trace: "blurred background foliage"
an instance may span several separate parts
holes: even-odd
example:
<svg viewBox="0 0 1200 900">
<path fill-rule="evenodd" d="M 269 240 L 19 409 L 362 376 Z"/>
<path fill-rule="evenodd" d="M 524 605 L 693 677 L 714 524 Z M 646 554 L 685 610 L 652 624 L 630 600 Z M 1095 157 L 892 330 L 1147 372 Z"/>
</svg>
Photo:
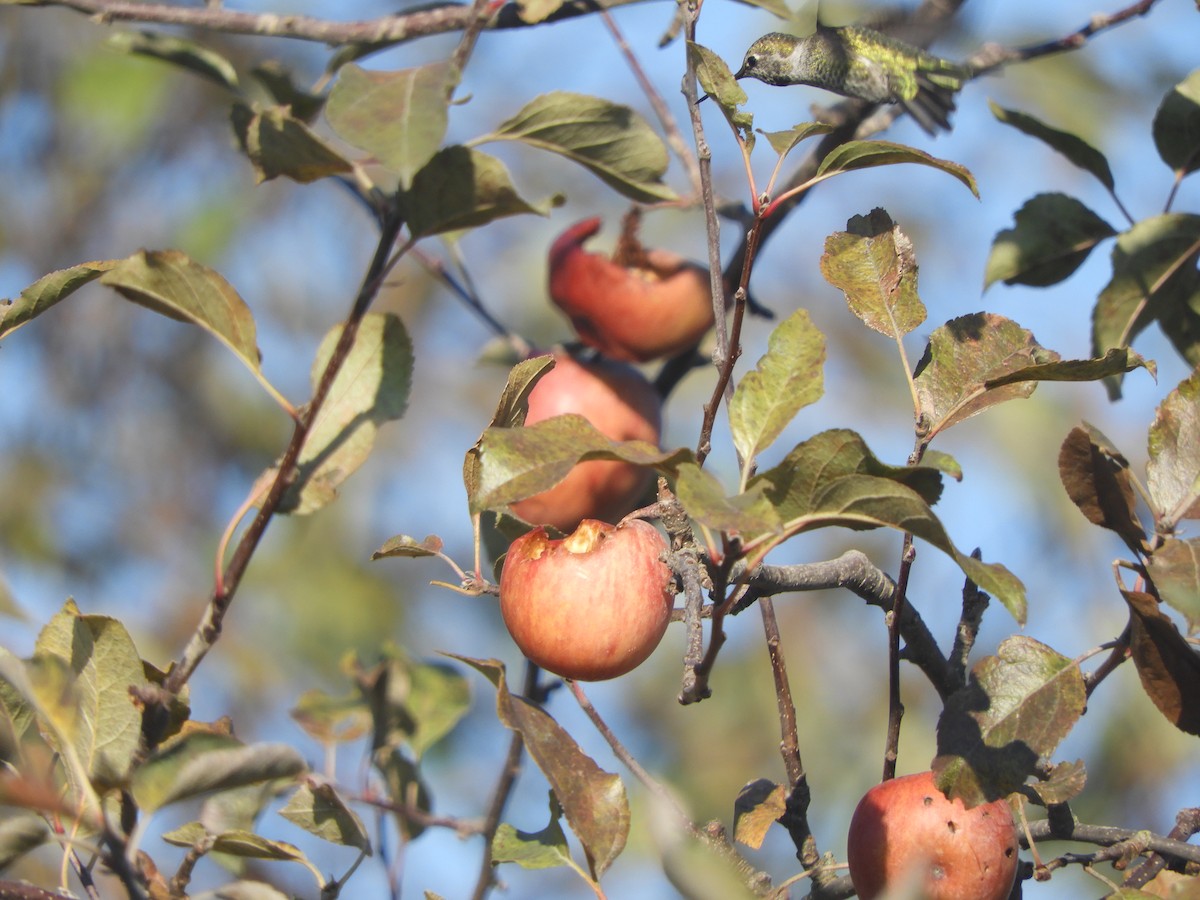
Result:
<svg viewBox="0 0 1200 900">
<path fill-rule="evenodd" d="M 285 446 L 289 423 L 236 361 L 200 331 L 154 317 L 93 285 L 0 346 L 0 575 L 25 617 L 4 620 L 5 646 L 27 654 L 41 624 L 71 595 L 84 611 L 122 618 L 146 658 L 165 666 L 187 641 L 211 588 L 215 542 L 255 478 Z M 322 334 L 345 314 L 375 241 L 371 217 L 337 184 L 256 183 L 228 124 L 230 96 L 211 83 L 110 47 L 111 28 L 59 9 L 0 8 L 0 296 L 11 296 L 49 270 L 152 248 L 179 248 L 225 275 L 256 313 L 266 375 L 296 403 L 307 397 L 310 359 Z M 826 398 L 801 416 L 775 450 L 829 426 L 855 427 L 887 462 L 902 462 L 911 446 L 911 412 L 893 348 L 855 321 L 816 269 L 824 237 L 874 206 L 884 206 L 915 243 L 929 319 L 920 336 L 948 318 L 987 307 L 1015 319 L 1065 357 L 1087 356 L 1090 307 L 1107 274 L 1106 252 L 1096 253 L 1075 277 L 1050 290 L 979 286 L 990 241 L 1028 196 L 1051 189 L 1076 194 L 1115 223 L 1118 215 L 1099 186 L 1044 148 L 994 121 L 987 98 L 1079 133 L 1110 156 L 1121 197 L 1138 217 L 1160 210 L 1171 178 L 1154 153 L 1148 126 L 1161 95 L 1200 63 L 1195 4 L 1172 0 L 1079 51 L 1016 67 L 965 89 L 952 133 L 932 145 L 906 120 L 889 135 L 969 166 L 981 184 L 982 203 L 937 172 L 898 167 L 853 174 L 821 187 L 774 236 L 755 268 L 754 295 L 780 317 L 804 305 L 829 339 Z M 275 521 L 249 571 L 217 647 L 191 684 L 195 718 L 230 716 L 242 738 L 290 741 L 319 764 L 321 749 L 289 720 L 286 710 L 309 688 L 343 692 L 347 651 L 370 660 L 389 639 L 419 658 L 441 650 L 520 663 L 491 603 L 427 586 L 449 574 L 435 560 L 367 562 L 392 533 L 439 534 L 460 564 L 470 561 L 470 528 L 461 480 L 461 457 L 486 423 L 505 371 L 474 362 L 491 333 L 414 262 L 394 273 L 376 308 L 398 312 L 414 337 L 418 361 L 408 416 L 384 432 L 372 458 L 320 516 Z M 956 543 L 1009 566 L 1029 588 L 1029 633 L 1072 657 L 1119 633 L 1126 611 L 1110 580 L 1115 537 L 1087 526 L 1057 484 L 1057 448 L 1070 428 L 1084 418 L 1108 433 L 1141 473 L 1154 406 L 1187 370 L 1155 332 L 1136 345 L 1160 364 L 1158 383 L 1135 372 L 1120 403 L 1109 404 L 1100 385 L 1052 385 L 952 431 L 939 446 L 959 458 L 967 475 L 937 507 Z M 645 765 L 679 793 L 697 820 L 731 820 L 733 797 L 747 780 L 781 777 L 774 693 L 755 612 L 732 621 L 709 702 L 685 709 L 675 704 L 682 642 L 674 629 L 648 666 L 588 693 Z M 800 716 L 801 749 L 814 789 L 813 825 L 821 848 L 841 856 L 853 802 L 878 776 L 886 722 L 885 633 L 878 611 L 833 591 L 776 600 Z M 1196 748 L 1150 708 L 1128 666 L 1107 682 L 1059 755 L 1087 760 L 1091 784 L 1075 808 L 1085 820 L 1168 831 L 1177 805 L 1200 787 Z M 578 168 L 519 147 L 493 146 L 527 198 L 565 190 L 569 203 L 548 219 L 510 218 L 464 237 L 458 247 L 486 303 L 508 327 L 545 346 L 570 334 L 545 297 L 545 248 L 567 224 L 596 213 L 607 219 L 597 246 L 612 246 L 623 201 Z M 651 112 L 599 20 L 587 17 L 554 26 L 483 35 L 451 117 L 449 142 L 481 134 L 544 90 L 583 90 Z M 476 694 L 471 717 L 433 754 L 426 773 L 439 813 L 478 816 L 507 748 L 487 684 L 471 673 Z M 987 40 L 1016 46 L 1056 38 L 1084 24 L 1095 3 L 971 0 L 938 51 L 963 57 Z M 480 847 L 433 829 L 396 862 L 408 888 L 464 897 L 473 883 Z M 656 47 L 674 7 L 646 2 L 617 10 L 614 17 L 681 122 L 682 46 Z M 646 798 L 635 791 L 635 830 L 629 854 L 605 880 L 613 897 L 666 897 L 659 858 L 672 850 Z M 329 51 L 297 42 L 193 33 L 245 73 L 268 57 L 296 70 L 301 84 L 319 80 Z M 956 619 L 962 580 L 951 562 L 922 546 L 909 592 L 945 647 Z M 701 19 L 700 40 L 735 64 L 751 39 L 779 24 L 760 9 L 710 1 Z M 910 671 L 900 771 L 926 768 L 932 755 L 937 696 Z M 900 544 L 895 534 L 823 534 L 791 542 L 774 562 L 822 559 L 855 545 L 894 573 Z M 688 376 L 667 404 L 667 444 L 694 445 L 713 374 L 704 368 Z M 747 86 L 759 127 L 787 128 L 828 98 L 817 91 Z M 703 257 L 702 216 L 692 209 L 651 212 L 642 231 L 647 242 Z M 746 190 L 733 144 L 716 112 L 704 110 L 720 195 L 739 200 Z M 394 10 L 389 2 L 250 2 L 243 9 L 367 19 Z M 530 831 L 545 824 L 545 785 L 529 766 L 507 819 Z M 369 66 L 400 69 L 447 56 L 453 35 L 414 42 L 370 58 Z M 556 693 L 549 709 L 607 769 L 620 769 L 571 701 Z M 504 872 L 515 897 L 562 896 L 579 890 L 569 874 Z M 791 846 L 777 834 L 753 857 L 781 880 L 795 870 Z M 1001 609 L 990 611 L 977 653 L 988 652 L 1015 627 Z M 1061 872 L 1036 897 L 1074 897 L 1101 890 Z M 822 17 L 839 24 L 873 12 L 871 6 L 824 3 Z M 749 323 L 744 365 L 761 355 L 771 323 Z M 711 467 L 730 476 L 733 454 L 719 426 Z M 355 747 L 342 751 L 340 773 L 352 785 L 364 765 Z M 371 863 L 358 876 L 363 897 L 382 889 L 382 868 Z M 1175 201 L 1180 212 L 1200 207 L 1195 178 Z M 764 173 L 775 160 L 764 143 L 755 156 Z M 726 256 L 739 236 L 725 225 Z"/>
</svg>

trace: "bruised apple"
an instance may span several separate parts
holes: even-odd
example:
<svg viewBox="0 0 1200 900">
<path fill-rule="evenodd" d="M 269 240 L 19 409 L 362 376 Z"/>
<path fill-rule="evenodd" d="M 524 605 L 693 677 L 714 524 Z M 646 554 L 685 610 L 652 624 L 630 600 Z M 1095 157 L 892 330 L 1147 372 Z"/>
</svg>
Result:
<svg viewBox="0 0 1200 900">
<path fill-rule="evenodd" d="M 673 605 L 672 572 L 660 558 L 668 544 L 655 527 L 642 520 L 631 520 L 619 526 L 588 519 L 565 539 L 551 539 L 540 526 L 514 541 L 505 557 L 500 582 L 500 609 L 509 632 L 526 657 L 548 671 L 565 678 L 586 681 L 610 679 L 629 672 L 649 657 L 664 635 Z"/>
<path fill-rule="evenodd" d="M 867 791 L 852 815 L 848 838 L 849 874 L 859 898 L 870 900 L 889 888 L 911 883 L 929 900 L 1008 900 L 1018 869 L 1018 834 L 1007 801 L 999 800 L 967 809 L 959 799 L 949 800 L 935 785 L 932 771 L 887 780 Z"/>
<path fill-rule="evenodd" d="M 564 353 L 555 354 L 556 365 L 536 383 L 528 398 L 527 426 L 561 414 L 574 413 L 584 416 L 596 429 L 613 441 L 641 440 L 658 446 L 661 426 L 661 400 L 651 384 L 633 366 L 602 359 L 580 362 Z M 513 513 L 532 524 L 551 525 L 563 532 L 570 532 L 586 517 L 615 523 L 635 508 L 655 476 L 652 469 L 617 460 L 587 460 L 576 465 L 562 481 L 548 490 L 510 505 Z"/>
<path fill-rule="evenodd" d="M 554 242 L 550 251 L 549 291 L 552 301 L 569 317 L 582 342 L 617 360 L 645 362 L 670 356 L 697 344 L 714 323 L 709 270 L 672 252 L 659 249 L 646 250 L 627 239 L 623 245 L 626 252 L 613 259 L 583 250 L 583 244 L 600 230 L 601 220 L 593 217 L 573 225 Z"/>
</svg>

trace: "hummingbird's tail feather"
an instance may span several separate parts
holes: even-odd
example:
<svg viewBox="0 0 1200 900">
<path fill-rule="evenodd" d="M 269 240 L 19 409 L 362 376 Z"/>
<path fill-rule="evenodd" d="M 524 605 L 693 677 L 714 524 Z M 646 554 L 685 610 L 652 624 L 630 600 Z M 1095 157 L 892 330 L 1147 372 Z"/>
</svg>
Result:
<svg viewBox="0 0 1200 900">
<path fill-rule="evenodd" d="M 913 99 L 900 101 L 904 108 L 924 131 L 931 136 L 935 136 L 938 130 L 950 131 L 949 115 L 956 109 L 955 94 L 956 89 L 935 81 L 926 73 L 917 74 L 918 89 Z"/>
</svg>

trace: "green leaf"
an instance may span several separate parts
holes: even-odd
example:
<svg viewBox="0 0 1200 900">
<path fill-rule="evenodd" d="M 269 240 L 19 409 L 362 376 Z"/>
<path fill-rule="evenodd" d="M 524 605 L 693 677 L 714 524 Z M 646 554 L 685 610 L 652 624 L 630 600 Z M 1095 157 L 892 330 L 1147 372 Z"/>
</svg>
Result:
<svg viewBox="0 0 1200 900">
<path fill-rule="evenodd" d="M 130 790 L 143 812 L 153 812 L 169 804 L 208 793 L 299 775 L 308 769 L 299 753 L 287 745 L 266 743 L 245 745 L 230 736 L 207 732 L 191 732 L 158 750 L 133 771 Z"/>
<path fill-rule="evenodd" d="M 1068 495 L 1090 522 L 1116 532 L 1135 553 L 1142 553 L 1147 545 L 1146 535 L 1136 515 L 1134 486 L 1125 457 L 1107 451 L 1083 428 L 1075 427 L 1061 445 L 1058 462 L 1060 478 Z"/>
<path fill-rule="evenodd" d="M 669 166 L 669 156 L 663 141 L 644 119 L 631 108 L 597 97 L 561 91 L 542 94 L 526 105 L 514 116 L 500 125 L 496 131 L 472 141 L 472 145 L 500 140 L 516 140 L 563 156 L 583 166 L 624 196 L 636 202 L 651 203 L 673 200 L 677 195 L 661 181 Z"/>
<path fill-rule="evenodd" d="M 46 823 L 40 817 L 26 814 L 14 815 L 9 812 L 4 819 L 0 819 L 0 870 L 6 869 L 27 853 L 41 846 L 50 840 L 51 836 Z"/>
<path fill-rule="evenodd" d="M 973 668 L 968 685 L 949 697 L 938 724 L 938 754 L 933 763 L 937 784 L 949 797 L 961 797 L 969 807 L 1000 798 L 1018 789 L 1028 776 L 1035 772 L 1039 759 L 1050 755 L 1084 713 L 1087 692 L 1078 665 L 1034 639 L 1019 635 L 1004 640 L 995 656 L 986 657 Z"/>
<path fill-rule="evenodd" d="M 370 732 L 372 721 L 370 710 L 360 693 L 356 691 L 344 696 L 335 697 L 318 690 L 309 690 L 300 696 L 289 714 L 309 736 L 324 743 L 337 743 L 357 740 Z"/>
<path fill-rule="evenodd" d="M 352 171 L 351 164 L 318 136 L 300 119 L 293 116 L 287 107 L 274 106 L 262 109 L 237 102 L 232 108 L 231 120 L 242 150 L 254 165 L 257 181 L 261 183 L 282 175 L 300 183 L 308 183 L 327 177 Z"/>
<path fill-rule="evenodd" d="M 914 374 L 923 431 L 926 442 L 938 433 L 992 406 L 1009 400 L 1028 398 L 1037 386 L 1035 381 L 1020 381 L 1010 384 L 1000 381 L 1003 377 L 1030 367 L 1059 361 L 1058 354 L 1041 347 L 1030 332 L 1008 319 L 991 313 L 975 313 L 951 320 L 934 331 Z"/>
<path fill-rule="evenodd" d="M 411 341 L 400 319 L 392 313 L 369 313 L 362 319 L 352 346 L 308 432 L 298 458 L 298 474 L 281 501 L 279 512 L 301 515 L 311 514 L 336 498 L 338 487 L 368 458 L 382 424 L 402 417 L 407 407 L 412 378 L 413 356 Z M 342 333 L 341 324 L 328 332 L 318 348 L 311 375 L 314 390 L 322 377 Z M 273 468 L 266 477 L 274 478 Z"/>
<path fill-rule="evenodd" d="M 1158 603 L 1150 594 L 1121 590 L 1130 610 L 1130 653 L 1146 693 L 1159 711 L 1176 727 L 1189 734 L 1200 736 L 1200 655 L 1180 633 L 1174 623 L 1161 612 Z"/>
<path fill-rule="evenodd" d="M 266 60 L 251 70 L 252 75 L 266 90 L 277 105 L 290 108 L 291 114 L 302 122 L 311 124 L 324 106 L 326 99 L 324 95 L 307 91 L 297 85 L 291 71 L 277 60 Z"/>
<path fill-rule="evenodd" d="M 1191 633 L 1200 629 L 1200 537 L 1185 540 L 1167 538 L 1147 561 L 1149 574 L 1161 599 L 1184 615 Z"/>
<path fill-rule="evenodd" d="M 617 775 L 603 771 L 579 747 L 567 732 L 542 709 L 527 699 L 510 693 L 506 684 L 504 665 L 495 660 L 478 660 L 465 657 L 455 657 L 478 670 L 492 681 L 497 690 L 497 712 L 502 724 L 522 735 L 527 749 L 561 804 L 568 823 L 583 847 L 594 876 L 599 878 L 623 850 L 629 830 L 630 814 L 624 786 Z"/>
<path fill-rule="evenodd" d="M 845 172 L 881 166 L 908 163 L 928 166 L 950 174 L 970 189 L 978 199 L 978 189 L 974 178 L 968 169 L 954 162 L 937 158 L 912 147 L 887 141 L 850 141 L 839 146 L 824 157 L 813 180 L 821 179 Z"/>
<path fill-rule="evenodd" d="M 819 399 L 823 392 L 824 337 L 816 328 L 806 310 L 798 309 L 776 327 L 768 339 L 768 349 L 755 368 L 741 378 L 729 403 L 730 425 L 735 445 L 742 459 L 748 464 L 759 453 L 777 439 L 799 410 Z"/>
<path fill-rule="evenodd" d="M 1039 139 L 1080 168 L 1094 175 L 1111 193 L 1116 185 L 1109 164 L 1103 153 L 1081 138 L 1074 134 L 1056 129 L 1028 114 L 1003 108 L 989 99 L 989 107 L 996 118 L 1001 122 L 1009 125 L 1032 137 Z"/>
<path fill-rule="evenodd" d="M 1071 763 L 1060 763 L 1052 766 L 1045 780 L 1036 780 L 1025 787 L 1037 797 L 1043 806 L 1065 803 L 1081 794 L 1086 784 L 1086 769 L 1082 759 Z"/>
<path fill-rule="evenodd" d="M 552 791 L 549 796 L 550 818 L 548 825 L 539 832 L 531 833 L 520 831 L 506 823 L 499 824 L 492 843 L 492 858 L 495 863 L 512 862 L 526 869 L 542 869 L 573 865 L 565 835 L 558 821 L 563 813 Z"/>
<path fill-rule="evenodd" d="M 867 216 L 856 216 L 849 220 L 846 232 L 837 232 L 827 238 L 820 263 L 822 274 L 831 285 L 843 291 L 851 311 L 872 329 L 898 340 L 919 326 L 926 319 L 926 310 L 917 293 L 917 262 L 911 242 L 884 210 L 876 208 Z"/>
<path fill-rule="evenodd" d="M 120 260 L 104 260 L 84 263 L 65 269 L 49 273 L 23 290 L 17 300 L 0 302 L 0 339 L 9 334 L 117 265 Z"/>
<path fill-rule="evenodd" d="M 613 442 L 580 415 L 567 414 L 540 421 L 533 425 L 516 428 L 488 428 L 473 451 L 477 454 L 476 482 L 468 497 L 472 513 L 505 507 L 509 504 L 549 489 L 563 479 L 578 462 L 590 459 L 615 459 L 667 470 L 692 457 L 690 451 L 682 449 L 668 452 L 642 441 Z"/>
<path fill-rule="evenodd" d="M 20 688 L 9 681 L 4 675 L 4 669 L 24 675 L 22 661 L 5 648 L 0 645 L 0 747 L 17 746 L 35 723 L 35 710 Z"/>
<path fill-rule="evenodd" d="M 185 69 L 235 93 L 239 91 L 238 77 L 235 69 L 226 58 L 194 41 L 150 32 L 117 31 L 110 34 L 106 42 L 109 47 L 121 52 L 157 59 Z"/>
<path fill-rule="evenodd" d="M 1118 237 L 1112 253 L 1113 277 L 1101 292 L 1093 313 L 1093 351 L 1098 356 L 1110 348 L 1128 346 L 1141 331 L 1157 318 L 1169 319 L 1174 308 L 1200 305 L 1200 277 L 1196 269 L 1196 258 L 1200 251 L 1200 216 L 1192 214 L 1164 214 L 1140 221 Z M 1109 380 L 1109 394 L 1115 399 L 1120 393 L 1119 379 Z"/>
<path fill-rule="evenodd" d="M 369 669 L 356 671 L 356 682 L 371 711 L 375 727 L 374 745 L 407 746 L 418 759 L 454 728 L 470 706 L 469 684 L 460 672 L 445 663 L 412 661 L 399 647 L 388 647 L 381 662 Z"/>
<path fill-rule="evenodd" d="M 395 747 L 384 746 L 376 749 L 372 756 L 372 760 L 386 787 L 387 795 L 396 806 L 392 811 L 398 830 L 406 840 L 413 840 L 424 832 L 425 826 L 421 818 L 410 816 L 406 810 L 410 808 L 426 814 L 432 810 L 432 801 L 428 790 L 420 775 L 417 764 Z"/>
<path fill-rule="evenodd" d="M 1155 363 L 1147 360 L 1128 348 L 1115 348 L 1109 350 L 1103 357 L 1083 360 L 1063 360 L 1030 365 L 987 380 L 983 384 L 989 390 L 1022 382 L 1079 382 L 1096 381 L 1139 368 L 1146 368 L 1153 376 L 1158 368 Z"/>
<path fill-rule="evenodd" d="M 729 498 L 719 481 L 711 473 L 690 461 L 678 466 L 678 473 L 673 487 L 678 499 L 691 518 L 714 531 L 740 535 L 746 541 L 768 534 L 782 534 L 782 523 L 761 485 L 752 485 L 743 493 Z"/>
<path fill-rule="evenodd" d="M 375 560 L 391 557 L 407 557 L 412 558 L 436 556 L 442 549 L 444 545 L 441 539 L 434 535 L 428 535 L 422 542 L 407 535 L 398 535 L 391 538 L 378 550 L 373 553 L 371 559 Z"/>
<path fill-rule="evenodd" d="M 1155 115 L 1152 128 L 1153 137 L 1160 156 L 1169 167 L 1179 173 L 1186 175 L 1200 168 L 1200 69 L 1196 69 L 1165 95 Z"/>
<path fill-rule="evenodd" d="M 409 188 L 416 173 L 429 163 L 438 151 L 446 132 L 450 96 L 460 77 L 452 63 L 441 61 L 415 68 L 391 72 L 369 71 L 353 65 L 343 67 L 326 103 L 326 117 L 335 132 L 352 145 L 371 154 L 384 166 L 399 176 L 401 189 Z"/>
<path fill-rule="evenodd" d="M 741 135 L 747 144 L 747 151 L 752 150 L 755 140 L 753 130 L 753 116 L 750 112 L 738 110 L 739 106 L 747 102 L 748 97 L 723 59 L 707 47 L 690 41 L 687 45 L 688 58 L 695 70 L 698 82 L 705 93 L 716 102 L 732 128 Z"/>
<path fill-rule="evenodd" d="M 830 124 L 821 122 L 805 122 L 797 125 L 787 131 L 766 132 L 759 129 L 759 133 L 764 135 L 772 147 L 781 158 L 785 157 L 800 143 L 812 136 L 827 134 L 834 130 L 834 126 Z"/>
<path fill-rule="evenodd" d="M 561 205 L 561 197 L 556 197 L 540 207 L 532 206 L 517 194 L 502 163 L 489 155 L 461 146 L 451 146 L 440 151 L 414 175 L 411 187 L 398 196 L 411 234 L 416 238 L 459 231 L 480 226 L 502 217 L 523 214 L 545 215 L 549 206 Z"/>
<path fill-rule="evenodd" d="M 984 290 L 996 281 L 1042 287 L 1059 283 L 1075 272 L 1099 242 L 1116 234 L 1112 226 L 1077 199 L 1060 193 L 1047 193 L 1034 196 L 1015 214 L 1014 227 L 999 232 L 994 239 L 985 269 Z"/>
<path fill-rule="evenodd" d="M 371 843 L 361 819 L 345 804 L 330 784 L 310 781 L 298 789 L 279 812 L 282 817 L 308 832 L 328 842 L 356 848 L 368 855 L 372 854 Z"/>
<path fill-rule="evenodd" d="M 1172 527 L 1181 520 L 1200 518 L 1200 371 L 1193 373 L 1176 387 L 1159 406 L 1148 436 L 1148 488 L 1152 504 L 1157 514 Z"/>
<path fill-rule="evenodd" d="M 131 638 L 119 621 L 107 617 L 81 614 L 71 601 L 43 627 L 35 645 L 36 655 L 58 657 L 74 675 L 74 692 L 77 714 L 73 743 L 76 754 L 94 783 L 113 786 L 123 780 L 139 747 L 142 715 L 129 690 L 147 685 L 141 660 Z"/>
</svg>

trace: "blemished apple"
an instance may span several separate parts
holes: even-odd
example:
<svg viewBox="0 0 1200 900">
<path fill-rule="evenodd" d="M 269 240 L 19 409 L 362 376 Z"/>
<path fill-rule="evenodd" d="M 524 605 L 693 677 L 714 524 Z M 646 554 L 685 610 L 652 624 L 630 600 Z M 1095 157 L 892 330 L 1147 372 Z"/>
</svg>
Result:
<svg viewBox="0 0 1200 900">
<path fill-rule="evenodd" d="M 583 681 L 606 680 L 625 674 L 644 662 L 659 644 L 669 622 L 674 596 L 672 573 L 661 557 L 668 544 L 655 526 L 635 518 L 618 526 L 587 519 L 565 539 L 551 539 L 541 526 L 513 541 L 505 557 L 500 582 L 500 608 L 506 627 L 525 656 L 544 669 L 565 678 Z"/>
<path fill-rule="evenodd" d="M 960 799 L 949 800 L 937 787 L 931 771 L 890 779 L 868 790 L 852 815 L 848 838 L 849 874 L 859 898 L 871 900 L 889 889 L 912 884 L 928 900 L 1008 900 L 1019 865 L 1017 830 L 1007 801 L 999 800 L 967 809 Z"/>
<path fill-rule="evenodd" d="M 609 357 L 623 361 L 644 362 L 669 357 L 697 344 L 714 323 L 709 270 L 672 252 L 659 249 L 641 250 L 636 265 L 626 266 L 603 255 L 586 251 L 582 245 L 599 231 L 602 220 L 593 217 L 573 225 L 554 242 L 549 253 L 549 291 L 552 301 L 568 316 L 580 339 Z"/>
<path fill-rule="evenodd" d="M 555 366 L 536 383 L 528 398 L 527 426 L 558 415 L 576 412 L 607 437 L 615 441 L 641 440 L 658 446 L 661 428 L 661 400 L 652 385 L 633 366 L 602 359 L 578 361 L 565 353 L 557 353 Z M 513 513 L 531 524 L 552 526 L 563 532 L 570 532 L 586 517 L 614 523 L 636 508 L 655 477 L 652 469 L 617 460 L 587 460 L 576 465 L 561 482 L 548 490 L 510 505 Z"/>
</svg>

